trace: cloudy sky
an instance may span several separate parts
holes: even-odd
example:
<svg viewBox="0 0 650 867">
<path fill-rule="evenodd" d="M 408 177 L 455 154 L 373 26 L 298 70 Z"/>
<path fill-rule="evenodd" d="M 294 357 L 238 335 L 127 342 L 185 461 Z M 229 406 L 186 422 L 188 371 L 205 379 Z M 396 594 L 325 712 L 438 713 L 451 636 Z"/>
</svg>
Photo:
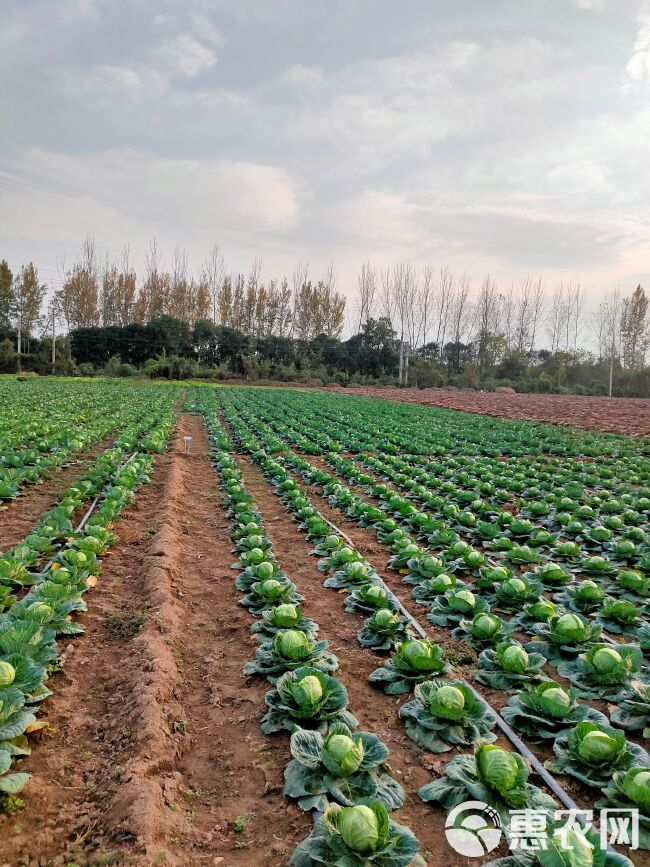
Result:
<svg viewBox="0 0 650 867">
<path fill-rule="evenodd" d="M 222 246 L 229 269 L 247 269 L 253 257 L 262 257 L 265 276 L 290 272 L 297 260 L 309 261 L 314 275 L 334 260 L 342 289 L 352 297 L 360 264 L 369 259 L 379 266 L 402 261 L 469 272 L 475 284 L 489 271 L 502 284 L 540 273 L 549 286 L 559 279 L 581 280 L 594 303 L 618 283 L 625 292 L 650 278 L 650 0 L 363 0 L 3 0 L 0 38 L 0 253 L 14 266 L 33 258 L 46 278 L 56 281 L 57 258 L 71 259 L 86 234 L 94 235 L 101 251 L 131 243 L 137 262 L 153 235 L 168 259 L 177 243 L 185 247 L 195 269 L 215 241 Z"/>
</svg>

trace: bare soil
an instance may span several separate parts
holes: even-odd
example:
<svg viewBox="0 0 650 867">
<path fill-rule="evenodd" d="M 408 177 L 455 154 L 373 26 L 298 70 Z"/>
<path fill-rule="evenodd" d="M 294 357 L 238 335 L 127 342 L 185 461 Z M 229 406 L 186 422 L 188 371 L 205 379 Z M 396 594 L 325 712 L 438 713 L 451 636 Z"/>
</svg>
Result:
<svg viewBox="0 0 650 867">
<path fill-rule="evenodd" d="M 650 399 L 592 397 L 568 395 L 511 394 L 456 391 L 436 388 L 426 389 L 408 389 L 363 387 L 354 389 L 354 395 L 386 399 L 394 401 L 446 408 L 508 419 L 516 419 L 567 425 L 585 429 L 643 437 L 650 435 Z"/>
<path fill-rule="evenodd" d="M 363 625 L 363 617 L 347 613 L 343 609 L 344 593 L 323 588 L 324 575 L 317 569 L 317 559 L 309 554 L 310 544 L 282 505 L 259 469 L 246 458 L 240 464 L 246 487 L 250 491 L 263 518 L 280 566 L 291 578 L 306 598 L 303 611 L 320 625 L 319 637 L 328 639 L 331 650 L 338 656 L 340 667 L 336 674 L 347 686 L 350 699 L 350 709 L 360 721 L 360 730 L 370 731 L 382 739 L 390 749 L 390 764 L 392 775 L 402 783 L 407 796 L 406 803 L 395 815 L 396 820 L 410 827 L 421 842 L 423 855 L 429 867 L 445 864 L 464 864 L 473 863 L 457 857 L 444 843 L 444 812 L 433 808 L 419 800 L 417 789 L 439 775 L 454 752 L 437 756 L 421 750 L 407 735 L 398 714 L 400 706 L 413 696 L 387 696 L 367 681 L 369 673 L 381 665 L 387 654 L 378 654 L 358 644 L 355 632 Z M 354 541 L 367 531 L 356 529 Z M 366 538 L 363 553 L 371 551 Z M 380 550 L 371 543 L 372 551 L 376 556 Z M 345 532 L 354 529 L 346 525 Z"/>
<path fill-rule="evenodd" d="M 248 615 L 238 606 L 226 519 L 217 496 L 217 481 L 208 459 L 206 433 L 200 417 L 182 416 L 169 455 L 158 457 L 151 484 L 139 489 L 135 506 L 125 512 L 117 526 L 121 541 L 105 561 L 100 582 L 88 595 L 89 612 L 81 617 L 87 634 L 73 641 L 63 669 L 49 680 L 54 693 L 43 709 L 51 725 L 22 767 L 35 775 L 25 792 L 25 808 L 0 819 L 0 864 L 4 867 L 74 864 L 83 867 L 105 864 L 172 864 L 278 865 L 286 863 L 286 854 L 308 831 L 312 822 L 284 799 L 281 791 L 288 739 L 263 736 L 258 724 L 268 683 L 242 679 L 242 667 L 255 651 Z M 183 454 L 183 435 L 193 435 L 194 454 Z"/>
</svg>

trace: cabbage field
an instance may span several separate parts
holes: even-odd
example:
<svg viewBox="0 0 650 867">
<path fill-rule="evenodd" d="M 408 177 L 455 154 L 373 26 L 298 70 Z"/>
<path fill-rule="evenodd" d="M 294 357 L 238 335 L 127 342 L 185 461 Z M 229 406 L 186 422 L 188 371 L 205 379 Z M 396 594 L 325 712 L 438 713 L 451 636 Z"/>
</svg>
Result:
<svg viewBox="0 0 650 867">
<path fill-rule="evenodd" d="M 0 865 L 199 864 L 370 867 L 494 864 L 504 867 L 609 867 L 650 863 L 650 463 L 648 440 L 324 392 L 102 380 L 0 380 Z"/>
</svg>

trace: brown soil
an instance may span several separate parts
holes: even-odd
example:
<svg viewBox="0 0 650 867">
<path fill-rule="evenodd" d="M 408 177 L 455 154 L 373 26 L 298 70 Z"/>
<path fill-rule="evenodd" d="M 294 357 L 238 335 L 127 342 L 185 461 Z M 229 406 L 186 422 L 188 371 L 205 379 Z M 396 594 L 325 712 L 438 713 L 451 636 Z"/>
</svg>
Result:
<svg viewBox="0 0 650 867">
<path fill-rule="evenodd" d="M 0 550 L 5 551 L 17 544 L 30 532 L 42 514 L 56 505 L 60 494 L 77 480 L 94 460 L 113 443 L 116 434 L 112 434 L 101 441 L 70 463 L 54 471 L 51 478 L 23 488 L 21 496 L 0 506 Z"/>
<path fill-rule="evenodd" d="M 88 634 L 74 641 L 62 672 L 50 678 L 54 694 L 43 707 L 51 726 L 22 767 L 35 775 L 25 792 L 26 808 L 0 820 L 0 863 L 3 867 L 75 864 L 84 867 L 105 864 L 169 864 L 280 865 L 286 862 L 286 852 L 309 831 L 311 820 L 283 799 L 282 773 L 288 753 L 286 738 L 266 738 L 258 727 L 268 683 L 242 679 L 242 667 L 253 655 L 255 643 L 249 632 L 250 618 L 237 604 L 226 520 L 216 497 L 217 480 L 208 461 L 206 432 L 199 417 L 183 416 L 178 426 L 170 455 L 157 458 L 151 484 L 139 489 L 136 505 L 124 514 L 117 527 L 121 540 L 106 561 L 98 586 L 88 594 L 89 611 L 81 618 Z M 183 435 L 193 435 L 194 454 L 182 454 Z"/>
<path fill-rule="evenodd" d="M 382 739 L 390 749 L 390 765 L 394 776 L 403 784 L 407 797 L 406 803 L 395 815 L 395 819 L 411 828 L 421 842 L 423 855 L 428 865 L 472 863 L 458 857 L 444 843 L 444 812 L 425 804 L 417 795 L 418 788 L 438 776 L 453 753 L 437 756 L 420 750 L 406 734 L 398 715 L 399 707 L 413 696 L 388 696 L 368 683 L 367 678 L 371 671 L 378 667 L 386 656 L 362 647 L 357 642 L 356 633 L 363 623 L 363 618 L 343 611 L 343 594 L 322 588 L 324 576 L 317 568 L 317 559 L 309 556 L 310 544 L 282 505 L 259 469 L 247 460 L 241 459 L 240 465 L 247 490 L 251 493 L 262 516 L 280 566 L 294 582 L 305 597 L 304 612 L 320 625 L 319 638 L 326 638 L 339 660 L 340 668 L 336 675 L 347 685 L 350 701 L 350 709 L 360 721 L 360 730 L 370 731 Z M 370 550 L 367 543 L 362 554 Z"/>
<path fill-rule="evenodd" d="M 592 397 L 564 395 L 504 394 L 457 391 L 433 388 L 429 389 L 382 389 L 365 387 L 355 390 L 355 395 L 387 399 L 395 401 L 447 408 L 504 418 L 545 422 L 641 437 L 650 435 L 650 399 Z"/>
</svg>

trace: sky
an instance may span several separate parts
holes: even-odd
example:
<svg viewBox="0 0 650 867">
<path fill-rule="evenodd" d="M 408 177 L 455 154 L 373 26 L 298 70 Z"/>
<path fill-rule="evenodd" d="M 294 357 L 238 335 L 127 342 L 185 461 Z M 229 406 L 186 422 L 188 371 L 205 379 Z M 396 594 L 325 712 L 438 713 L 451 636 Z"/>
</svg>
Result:
<svg viewBox="0 0 650 867">
<path fill-rule="evenodd" d="M 402 262 L 469 273 L 475 288 L 489 272 L 501 287 L 540 274 L 549 289 L 560 280 L 581 282 L 592 306 L 618 285 L 625 294 L 650 278 L 650 0 L 272 0 L 3 0 L 0 42 L 0 254 L 14 267 L 33 259 L 44 279 L 58 285 L 58 263 L 71 261 L 87 234 L 95 237 L 98 249 L 116 254 L 129 241 L 137 266 L 153 236 L 168 263 L 177 244 L 185 248 L 196 272 L 214 242 L 221 246 L 228 270 L 247 271 L 254 257 L 263 259 L 263 278 L 290 274 L 297 261 L 307 261 L 315 278 L 334 261 L 340 290 L 354 298 L 358 271 L 366 260 L 379 268 Z"/>
</svg>

